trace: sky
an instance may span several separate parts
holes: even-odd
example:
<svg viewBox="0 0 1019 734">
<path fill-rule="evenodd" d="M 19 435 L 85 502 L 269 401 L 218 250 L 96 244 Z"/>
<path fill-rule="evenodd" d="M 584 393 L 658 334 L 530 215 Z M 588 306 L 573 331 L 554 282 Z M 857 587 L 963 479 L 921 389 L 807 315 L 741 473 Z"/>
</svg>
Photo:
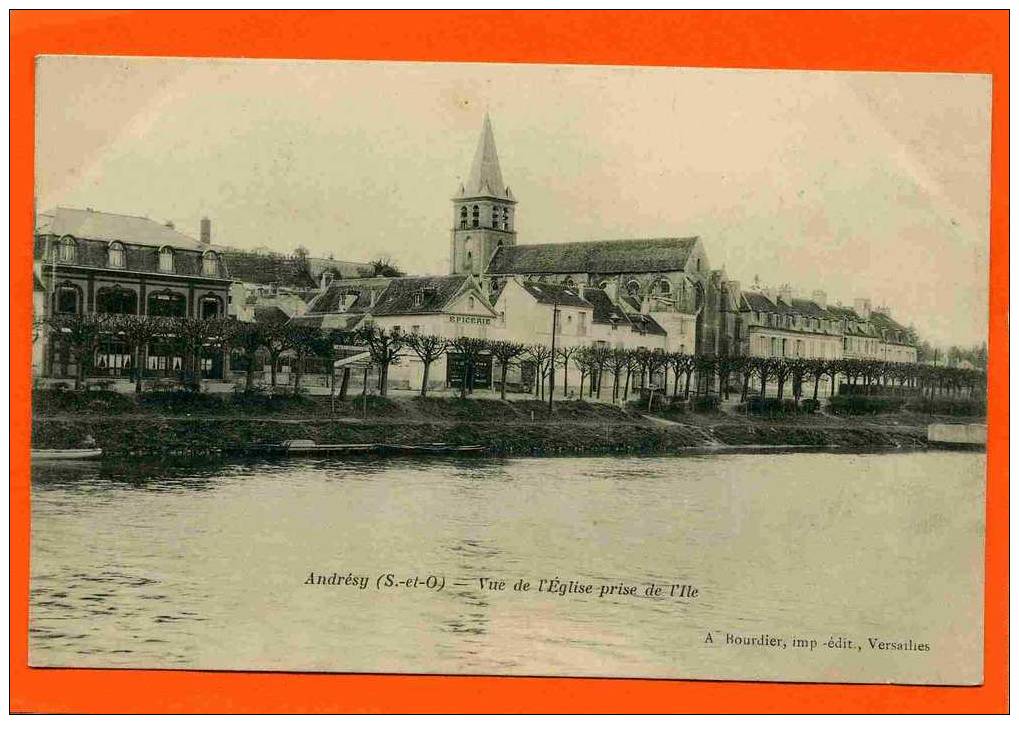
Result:
<svg viewBox="0 0 1019 734">
<path fill-rule="evenodd" d="M 866 297 L 937 345 L 974 345 L 986 340 L 989 250 L 990 77 L 984 75 L 873 73 L 485 64 L 52 57 L 37 60 L 36 204 L 39 211 L 63 205 L 146 216 L 197 237 L 201 216 L 211 217 L 214 243 L 246 248 L 265 246 L 287 253 L 303 245 L 313 255 L 361 262 L 387 255 L 408 273 L 446 273 L 453 212 L 450 198 L 468 172 L 486 110 L 491 115 L 505 182 L 519 201 L 516 214 L 519 243 L 698 235 L 712 265 L 743 284 L 789 285 L 802 293 L 825 289 L 831 303 Z"/>
</svg>

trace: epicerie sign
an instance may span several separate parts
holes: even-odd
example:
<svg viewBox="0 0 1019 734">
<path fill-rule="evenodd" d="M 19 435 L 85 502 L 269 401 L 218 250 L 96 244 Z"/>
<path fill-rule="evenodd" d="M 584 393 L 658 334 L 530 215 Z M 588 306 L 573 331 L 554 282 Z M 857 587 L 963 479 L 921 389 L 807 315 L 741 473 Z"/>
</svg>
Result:
<svg viewBox="0 0 1019 734">
<path fill-rule="evenodd" d="M 451 323 L 470 324 L 477 324 L 486 325 L 490 323 L 492 319 L 491 318 L 470 316 L 461 316 L 451 315 L 449 319 Z"/>
</svg>

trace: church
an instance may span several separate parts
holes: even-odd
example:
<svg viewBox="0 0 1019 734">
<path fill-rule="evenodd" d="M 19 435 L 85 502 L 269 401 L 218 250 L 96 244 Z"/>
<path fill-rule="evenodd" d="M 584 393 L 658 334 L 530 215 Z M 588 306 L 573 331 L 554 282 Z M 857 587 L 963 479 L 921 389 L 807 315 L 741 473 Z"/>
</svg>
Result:
<svg viewBox="0 0 1019 734">
<path fill-rule="evenodd" d="M 486 113 L 469 175 L 453 199 L 453 224 L 451 232 L 450 274 L 471 274 L 486 283 L 491 292 L 498 294 L 509 278 L 566 286 L 578 293 L 598 288 L 627 316 L 654 321 L 667 334 L 665 350 L 699 353 L 728 353 L 736 347 L 734 319 L 726 319 L 725 314 L 737 311 L 739 298 L 738 284 L 726 281 L 723 271 L 712 269 L 699 236 L 550 243 L 517 243 L 516 221 L 518 202 L 503 179 L 491 119 Z"/>
</svg>

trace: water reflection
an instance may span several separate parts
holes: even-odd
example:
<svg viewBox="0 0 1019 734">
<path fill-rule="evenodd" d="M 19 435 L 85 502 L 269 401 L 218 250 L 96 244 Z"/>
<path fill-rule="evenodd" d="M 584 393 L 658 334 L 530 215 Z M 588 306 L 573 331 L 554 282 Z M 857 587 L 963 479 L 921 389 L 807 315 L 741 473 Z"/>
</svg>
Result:
<svg viewBox="0 0 1019 734">
<path fill-rule="evenodd" d="M 956 670 L 970 664 L 959 629 L 979 629 L 980 609 L 964 601 L 980 597 L 983 456 L 970 454 L 797 454 L 780 456 L 705 456 L 672 458 L 494 460 L 476 457 L 360 457 L 159 464 L 119 463 L 37 466 L 33 472 L 31 655 L 32 664 L 306 670 L 739 677 L 748 669 L 732 650 L 703 647 L 704 631 L 721 629 L 778 634 L 917 634 L 915 621 L 951 655 Z M 698 599 L 560 594 L 537 590 L 539 580 L 559 577 L 602 586 L 693 583 L 701 590 Z M 376 576 L 444 576 L 445 590 L 375 590 Z M 304 585 L 310 571 L 370 576 L 370 588 Z M 831 659 L 789 658 L 783 679 L 810 679 Z M 862 658 L 836 671 L 847 679 L 866 679 Z M 481 589 L 481 578 L 506 583 L 502 590 Z M 906 675 L 919 660 L 903 660 L 894 673 Z M 947 604 L 936 589 L 955 589 Z M 750 659 L 764 671 L 775 661 Z M 526 593 L 512 588 L 524 580 L 532 585 Z"/>
</svg>

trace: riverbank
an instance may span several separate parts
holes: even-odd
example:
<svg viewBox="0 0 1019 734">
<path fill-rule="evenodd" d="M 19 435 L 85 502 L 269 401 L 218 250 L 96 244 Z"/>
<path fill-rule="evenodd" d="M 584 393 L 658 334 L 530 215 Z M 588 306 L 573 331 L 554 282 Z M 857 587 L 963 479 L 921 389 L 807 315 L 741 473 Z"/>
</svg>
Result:
<svg viewBox="0 0 1019 734">
<path fill-rule="evenodd" d="M 365 407 L 354 402 L 342 403 L 333 415 L 320 403 L 281 405 L 273 413 L 249 414 L 236 407 L 225 412 L 160 413 L 144 409 L 116 412 L 50 412 L 34 416 L 32 437 L 35 448 L 65 448 L 79 446 L 90 435 L 108 456 L 146 455 L 161 456 L 207 454 L 260 444 L 277 444 L 290 439 L 309 439 L 321 444 L 370 443 L 484 445 L 496 456 L 657 455 L 688 452 L 693 449 L 720 450 L 736 447 L 794 447 L 856 450 L 919 449 L 927 448 L 926 426 L 940 418 L 906 413 L 852 418 L 816 414 L 765 418 L 721 412 L 662 417 L 610 405 L 578 401 L 557 403 L 551 416 L 546 404 L 535 401 L 462 400 L 443 398 L 385 400 L 376 398 Z"/>
</svg>

